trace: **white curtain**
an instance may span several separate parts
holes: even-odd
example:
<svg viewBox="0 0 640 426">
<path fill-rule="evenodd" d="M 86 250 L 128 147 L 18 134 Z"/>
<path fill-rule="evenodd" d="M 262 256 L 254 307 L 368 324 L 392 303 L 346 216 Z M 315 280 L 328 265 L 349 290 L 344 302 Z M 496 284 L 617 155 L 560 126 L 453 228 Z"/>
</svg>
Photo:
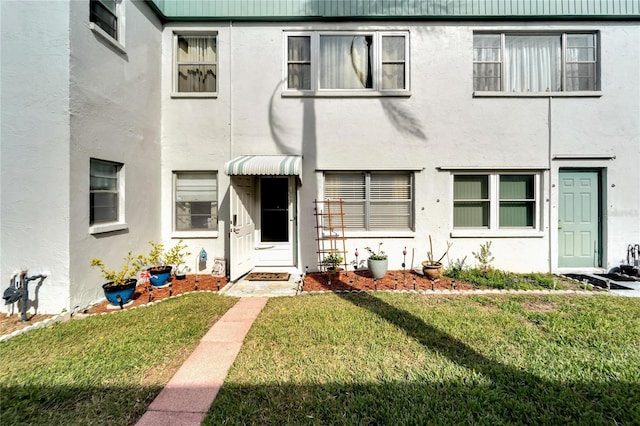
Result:
<svg viewBox="0 0 640 426">
<path fill-rule="evenodd" d="M 215 37 L 207 36 L 179 36 L 178 41 L 178 92 L 216 92 L 216 41 Z"/>
<path fill-rule="evenodd" d="M 506 36 L 505 59 L 506 63 L 505 80 L 505 90 L 512 92 L 534 92 L 557 91 L 562 90 L 561 83 L 561 36 Z"/>
<path fill-rule="evenodd" d="M 320 88 L 325 89 L 359 89 L 372 88 L 372 41 L 372 36 L 320 36 Z"/>
</svg>

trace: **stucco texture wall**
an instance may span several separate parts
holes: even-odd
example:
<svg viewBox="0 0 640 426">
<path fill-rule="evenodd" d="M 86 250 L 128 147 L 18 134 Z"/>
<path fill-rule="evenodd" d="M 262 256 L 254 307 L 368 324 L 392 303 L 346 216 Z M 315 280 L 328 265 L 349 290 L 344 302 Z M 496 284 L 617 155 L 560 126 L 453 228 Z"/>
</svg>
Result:
<svg viewBox="0 0 640 426">
<path fill-rule="evenodd" d="M 236 23 L 190 24 L 191 29 L 217 31 L 219 39 L 219 92 L 216 99 L 171 99 L 171 74 L 163 75 L 163 182 L 168 181 L 172 170 L 182 167 L 222 170 L 225 161 L 240 154 L 303 154 L 304 177 L 299 202 L 300 268 L 317 262 L 312 200 L 322 196 L 322 170 L 415 170 L 415 232 L 409 235 L 378 234 L 348 239 L 349 253 L 384 240 L 392 264 L 401 265 L 403 247 L 416 256 L 415 265 L 426 256 L 429 233 L 443 248 L 447 239 L 454 242 L 449 259 L 468 257 L 486 241 L 491 241 L 497 267 L 518 271 L 548 271 L 556 268 L 557 247 L 556 232 L 552 225 L 558 200 L 553 188 L 560 164 L 551 159 L 555 153 L 581 155 L 606 153 L 617 156 L 614 162 L 571 164 L 606 169 L 607 180 L 616 179 L 615 192 L 606 193 L 609 203 L 618 196 L 628 199 L 619 204 L 608 204 L 605 213 L 609 222 L 605 230 L 605 266 L 617 263 L 623 239 L 640 239 L 637 221 L 638 192 L 637 183 L 638 142 L 637 135 L 638 99 L 638 80 L 637 25 L 574 22 L 568 23 L 422 23 Z M 472 80 L 473 32 L 477 30 L 524 30 L 536 31 L 601 31 L 602 96 L 573 98 L 527 97 L 474 98 Z M 402 97 L 290 97 L 282 95 L 284 31 L 324 30 L 383 30 L 390 29 L 410 31 L 411 96 Z M 527 238 L 495 235 L 463 238 L 452 236 L 452 171 L 461 169 L 505 170 L 524 169 L 540 172 L 539 232 Z M 163 71 L 171 70 L 171 33 L 188 27 L 177 27 L 165 29 Z M 220 199 L 226 200 L 226 177 L 220 173 Z M 165 232 L 171 209 L 164 207 Z M 169 191 L 164 191 L 163 205 L 168 206 Z M 180 156 L 185 150 L 199 155 Z"/>
<path fill-rule="evenodd" d="M 161 124 L 160 119 L 161 65 L 161 24 L 144 1 L 124 1 L 124 38 L 122 51 L 88 27 L 89 2 L 71 2 L 70 104 L 71 108 L 71 160 L 69 164 L 71 179 L 70 203 L 72 212 L 70 222 L 71 296 L 70 307 L 82 306 L 103 297 L 101 286 L 105 281 L 95 269 L 89 267 L 91 258 L 102 258 L 109 267 L 119 269 L 127 252 L 146 253 L 150 248 L 148 240 L 160 241 L 160 183 L 160 146 Z M 119 231 L 93 234 L 89 232 L 89 167 L 91 158 L 121 163 L 124 176 L 125 229 Z"/>
<path fill-rule="evenodd" d="M 1 291 L 8 286 L 12 275 L 21 269 L 27 269 L 30 276 L 45 272 L 48 276 L 40 286 L 30 283 L 30 306 L 40 312 L 59 312 L 69 304 L 69 222 L 70 216 L 69 193 L 69 83 L 69 2 L 1 1 L 0 5 L 1 23 L 0 49 L 2 53 L 0 63 L 1 72 L 0 89 L 1 108 L 0 187 L 0 274 Z M 0 310 L 7 310 L 9 306 L 1 305 Z"/>
</svg>

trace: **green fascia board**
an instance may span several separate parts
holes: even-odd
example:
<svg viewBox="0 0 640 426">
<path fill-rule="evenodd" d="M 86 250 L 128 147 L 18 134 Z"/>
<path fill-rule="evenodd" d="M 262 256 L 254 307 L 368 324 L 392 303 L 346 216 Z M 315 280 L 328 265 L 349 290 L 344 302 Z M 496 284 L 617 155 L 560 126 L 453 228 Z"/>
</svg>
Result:
<svg viewBox="0 0 640 426">
<path fill-rule="evenodd" d="M 249 20 L 260 21 L 285 20 L 289 21 L 304 20 L 312 20 L 431 19 L 501 19 L 556 20 L 560 19 L 621 20 L 640 19 L 640 0 L 146 0 L 152 8 L 165 21 Z"/>
</svg>

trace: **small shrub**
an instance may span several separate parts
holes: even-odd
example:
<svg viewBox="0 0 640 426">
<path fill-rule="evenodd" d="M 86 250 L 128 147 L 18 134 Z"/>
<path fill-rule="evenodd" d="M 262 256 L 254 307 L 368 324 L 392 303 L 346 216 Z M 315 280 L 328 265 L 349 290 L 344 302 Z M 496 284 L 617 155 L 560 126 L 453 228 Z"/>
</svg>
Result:
<svg viewBox="0 0 640 426">
<path fill-rule="evenodd" d="M 499 270 L 500 269 L 490 269 L 472 268 L 459 270 L 452 268 L 447 274 L 449 277 L 475 284 L 479 286 L 491 288 L 502 289 L 526 290 L 535 289 L 554 289 L 554 281 L 553 276 L 549 274 L 533 273 L 523 274 Z"/>
<path fill-rule="evenodd" d="M 480 246 L 480 252 L 472 252 L 478 264 L 480 269 L 487 271 L 491 270 L 492 268 L 491 264 L 495 259 L 491 252 L 491 247 L 492 241 L 488 241 Z"/>
<path fill-rule="evenodd" d="M 455 279 L 459 279 L 463 271 L 467 269 L 466 263 L 467 255 L 461 259 L 459 258 L 450 263 L 449 268 L 445 271 L 445 275 Z"/>
</svg>

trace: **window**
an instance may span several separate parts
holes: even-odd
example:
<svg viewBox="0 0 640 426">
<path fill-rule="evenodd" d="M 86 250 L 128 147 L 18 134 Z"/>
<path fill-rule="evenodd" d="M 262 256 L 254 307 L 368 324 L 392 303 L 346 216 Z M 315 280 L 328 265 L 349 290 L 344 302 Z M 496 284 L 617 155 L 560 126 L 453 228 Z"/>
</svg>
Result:
<svg viewBox="0 0 640 426">
<path fill-rule="evenodd" d="M 339 33 L 288 33 L 286 37 L 286 89 L 290 91 L 309 92 L 328 92 L 347 91 L 351 93 L 360 92 L 390 93 L 409 90 L 408 42 L 408 32 L 391 32 L 351 33 L 341 32 Z"/>
<path fill-rule="evenodd" d="M 176 92 L 180 93 L 199 94 L 205 94 L 210 95 L 217 92 L 217 39 L 216 35 L 175 35 L 175 49 L 176 53 L 175 58 L 176 62 L 174 87 Z"/>
<path fill-rule="evenodd" d="M 472 228 L 497 229 L 517 228 L 524 229 L 538 229 L 538 219 L 539 203 L 538 199 L 539 175 L 531 173 L 492 173 L 490 174 L 456 174 L 453 178 L 453 216 L 454 228 Z"/>
<path fill-rule="evenodd" d="M 408 173 L 382 172 L 348 172 L 342 173 L 326 172 L 324 186 L 324 195 L 326 199 L 343 200 L 344 222 L 346 229 L 371 231 L 380 230 L 411 230 L 413 226 L 413 187 L 412 174 Z"/>
<path fill-rule="evenodd" d="M 120 34 L 118 16 L 120 12 L 120 0 L 90 0 L 90 14 L 89 21 L 102 30 L 103 32 L 114 40 L 118 41 L 122 38 Z"/>
<path fill-rule="evenodd" d="M 217 177 L 216 172 L 174 172 L 174 178 L 175 220 L 174 231 L 217 230 L 218 222 Z"/>
<path fill-rule="evenodd" d="M 534 35 L 530 34 L 496 34 L 476 33 L 474 37 L 473 73 L 474 91 L 498 91 L 522 93 L 527 92 L 594 91 L 599 90 L 597 55 L 597 35 L 593 33 L 571 33 Z"/>
<path fill-rule="evenodd" d="M 123 194 L 121 176 L 122 164 L 115 163 L 96 159 L 90 159 L 90 225 L 118 222 L 122 220 L 121 213 L 123 205 L 121 198 Z"/>
</svg>

